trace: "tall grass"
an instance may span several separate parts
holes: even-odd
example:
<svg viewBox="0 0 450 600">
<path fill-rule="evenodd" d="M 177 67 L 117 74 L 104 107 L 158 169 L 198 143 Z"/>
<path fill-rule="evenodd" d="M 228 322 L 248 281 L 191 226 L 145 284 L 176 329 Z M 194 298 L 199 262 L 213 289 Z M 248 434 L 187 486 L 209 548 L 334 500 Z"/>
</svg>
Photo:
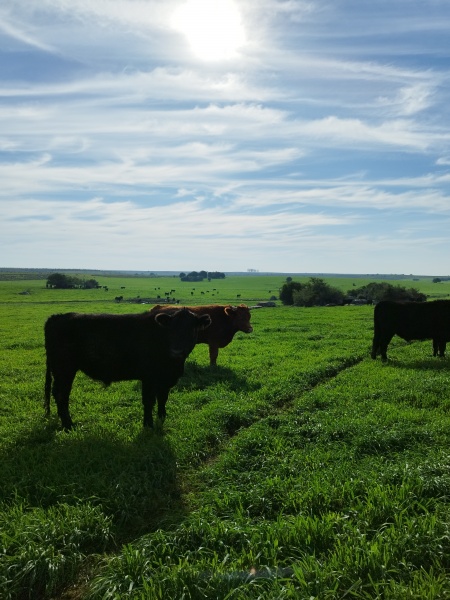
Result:
<svg viewBox="0 0 450 600">
<path fill-rule="evenodd" d="M 0 395 L 0 598 L 256 599 L 305 598 L 450 598 L 449 555 L 450 442 L 448 361 L 431 358 L 431 342 L 407 344 L 396 338 L 391 345 L 388 365 L 369 359 L 373 316 L 372 307 L 300 308 L 280 307 L 253 311 L 254 334 L 240 334 L 220 353 L 217 368 L 210 369 L 207 346 L 197 346 L 188 361 L 185 375 L 170 395 L 165 426 L 152 432 L 142 432 L 139 383 L 125 382 L 106 388 L 78 374 L 71 397 L 71 410 L 78 429 L 64 434 L 53 409 L 49 422 L 43 416 L 44 351 L 42 325 L 49 314 L 73 309 L 67 302 L 78 290 L 49 304 L 48 296 L 56 290 L 39 290 L 12 304 L 1 282 Z M 103 297 L 76 302 L 76 311 L 142 311 L 142 306 L 116 304 Z M 265 284 L 255 290 L 255 277 L 240 278 L 241 299 L 266 295 Z M 133 294 L 148 281 L 135 281 Z"/>
</svg>

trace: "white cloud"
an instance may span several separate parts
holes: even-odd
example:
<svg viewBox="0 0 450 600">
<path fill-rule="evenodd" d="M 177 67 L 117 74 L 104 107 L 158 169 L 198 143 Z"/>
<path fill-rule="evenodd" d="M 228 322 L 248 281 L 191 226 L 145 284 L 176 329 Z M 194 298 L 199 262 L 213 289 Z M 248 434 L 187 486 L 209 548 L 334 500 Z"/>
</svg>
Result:
<svg viewBox="0 0 450 600">
<path fill-rule="evenodd" d="M 427 109 L 433 104 L 433 95 L 434 91 L 433 86 L 424 82 L 403 87 L 398 90 L 393 98 L 379 98 L 378 101 L 381 106 L 389 108 L 393 114 L 401 116 L 410 116 Z"/>
<path fill-rule="evenodd" d="M 56 49 L 51 45 L 44 42 L 39 39 L 33 27 L 27 26 L 18 27 L 8 21 L 8 15 L 4 13 L 0 10 L 0 31 L 12 38 L 24 44 L 46 52 L 56 52 Z"/>
</svg>

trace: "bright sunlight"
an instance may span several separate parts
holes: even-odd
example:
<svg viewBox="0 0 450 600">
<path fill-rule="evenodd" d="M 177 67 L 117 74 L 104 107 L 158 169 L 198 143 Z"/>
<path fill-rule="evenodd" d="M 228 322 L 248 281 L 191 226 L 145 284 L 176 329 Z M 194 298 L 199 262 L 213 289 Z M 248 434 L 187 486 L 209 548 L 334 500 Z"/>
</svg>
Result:
<svg viewBox="0 0 450 600">
<path fill-rule="evenodd" d="M 221 60 L 233 58 L 237 54 L 237 50 L 245 43 L 245 34 L 239 10 L 234 0 L 188 0 L 175 12 L 173 24 L 175 28 L 185 35 L 194 54 L 203 60 Z"/>
</svg>

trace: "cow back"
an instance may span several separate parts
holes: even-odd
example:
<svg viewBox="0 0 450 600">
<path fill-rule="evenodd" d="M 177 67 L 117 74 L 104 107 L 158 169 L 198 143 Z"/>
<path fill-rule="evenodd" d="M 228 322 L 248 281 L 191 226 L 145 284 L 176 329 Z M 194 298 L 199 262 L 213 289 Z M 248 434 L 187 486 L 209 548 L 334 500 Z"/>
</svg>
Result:
<svg viewBox="0 0 450 600">
<path fill-rule="evenodd" d="M 89 376 L 108 384 L 114 381 L 137 379 L 141 380 L 154 374 L 159 378 L 164 377 L 164 370 L 180 375 L 186 358 L 195 345 L 199 328 L 210 322 L 209 318 L 203 320 L 187 310 L 178 310 L 172 315 L 163 315 L 159 312 L 121 315 L 67 313 L 50 317 L 45 324 L 45 345 L 49 363 L 60 371 L 69 373 L 81 370 Z"/>
<path fill-rule="evenodd" d="M 251 314 L 248 306 L 242 304 L 238 306 L 226 305 L 214 305 L 187 306 L 186 308 L 198 316 L 209 315 L 211 319 L 211 325 L 207 328 L 199 331 L 198 336 L 197 343 L 204 343 L 215 346 L 219 348 L 223 348 L 231 342 L 235 334 L 239 331 L 250 333 L 253 329 L 250 323 Z M 177 308 L 173 306 L 157 305 L 149 311 L 155 314 L 160 311 L 173 312 Z"/>
<path fill-rule="evenodd" d="M 45 325 L 45 341 L 47 356 L 51 364 L 55 364 L 68 371 L 82 371 L 91 377 L 107 384 L 113 381 L 142 378 L 142 374 L 168 353 L 168 339 L 162 328 L 158 326 L 154 315 L 119 315 L 67 313 L 50 317 Z"/>
<path fill-rule="evenodd" d="M 430 302 L 406 302 L 382 301 L 376 305 L 374 313 L 374 320 L 375 330 L 382 331 L 397 335 L 408 341 L 413 340 L 422 340 L 440 336 L 450 335 L 450 300 L 437 300 Z"/>
</svg>

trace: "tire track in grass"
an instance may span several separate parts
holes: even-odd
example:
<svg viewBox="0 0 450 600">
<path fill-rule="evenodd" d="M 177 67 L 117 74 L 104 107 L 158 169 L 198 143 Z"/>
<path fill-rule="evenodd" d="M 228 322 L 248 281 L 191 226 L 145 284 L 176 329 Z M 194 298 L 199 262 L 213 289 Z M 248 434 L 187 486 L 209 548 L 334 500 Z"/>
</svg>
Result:
<svg viewBox="0 0 450 600">
<path fill-rule="evenodd" d="M 274 399 L 276 406 L 281 409 L 289 405 L 300 396 L 308 392 L 321 385 L 329 382 L 347 370 L 361 363 L 366 357 L 363 355 L 347 357 L 335 364 L 329 364 L 316 370 L 307 373 L 300 377 L 298 383 L 293 386 L 290 390 L 278 390 L 280 395 L 278 399 Z"/>
<path fill-rule="evenodd" d="M 328 383 L 344 372 L 358 365 L 366 358 L 365 354 L 355 356 L 343 357 L 310 372 L 302 373 L 295 379 L 290 378 L 281 380 L 279 384 L 263 390 L 258 400 L 253 399 L 248 401 L 246 406 L 250 406 L 251 410 L 245 410 L 238 405 L 220 404 L 209 405 L 208 413 L 199 418 L 198 424 L 205 418 L 205 427 L 199 426 L 199 431 L 208 433 L 201 433 L 201 454 L 195 454 L 195 459 L 191 456 L 186 456 L 183 461 L 186 466 L 185 475 L 189 481 L 192 475 L 207 466 L 211 466 L 220 457 L 221 453 L 236 436 L 264 420 L 273 418 L 291 411 L 294 403 L 303 395 L 320 386 Z M 214 423 L 208 414 L 210 410 L 214 410 Z M 316 410 L 325 410 L 327 406 L 316 406 Z"/>
</svg>

